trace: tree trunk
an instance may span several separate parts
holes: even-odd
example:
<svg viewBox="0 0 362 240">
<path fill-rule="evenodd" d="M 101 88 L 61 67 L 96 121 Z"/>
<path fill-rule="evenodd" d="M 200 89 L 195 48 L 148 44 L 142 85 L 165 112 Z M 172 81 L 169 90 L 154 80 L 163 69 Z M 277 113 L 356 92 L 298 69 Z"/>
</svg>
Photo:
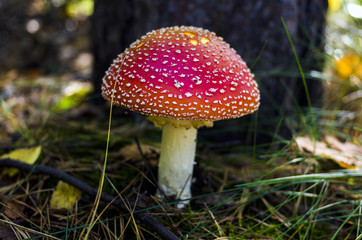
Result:
<svg viewBox="0 0 362 240">
<path fill-rule="evenodd" d="M 327 5 L 327 0 L 276 0 L 272 1 L 262 0 L 186 0 L 182 1 L 176 0 L 95 0 L 95 9 L 92 21 L 92 32 L 94 60 L 94 85 L 96 90 L 100 91 L 102 77 L 114 58 L 138 38 L 151 30 L 174 25 L 193 25 L 208 29 L 223 37 L 241 56 L 248 64 L 255 76 L 261 91 L 261 104 L 258 114 L 258 128 L 272 134 L 266 134 L 260 142 L 268 142 L 280 119 L 294 113 L 297 109 L 302 109 L 307 106 L 306 93 L 299 72 L 294 54 L 281 20 L 282 17 L 285 22 L 303 69 L 304 73 L 321 69 L 322 61 L 317 58 L 322 43 Z M 322 82 L 308 77 L 307 84 L 312 104 L 318 104 L 321 100 Z M 290 132 L 286 126 L 282 124 L 281 134 L 286 137 Z M 244 139 L 245 134 L 234 133 L 234 137 Z M 215 125 L 234 124 L 233 121 L 229 123 L 222 122 Z"/>
</svg>

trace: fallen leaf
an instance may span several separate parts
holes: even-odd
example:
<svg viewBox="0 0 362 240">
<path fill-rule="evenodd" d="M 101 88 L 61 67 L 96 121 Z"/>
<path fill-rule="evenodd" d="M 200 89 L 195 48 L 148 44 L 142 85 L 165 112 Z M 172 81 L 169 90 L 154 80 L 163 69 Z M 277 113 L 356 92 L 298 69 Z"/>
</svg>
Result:
<svg viewBox="0 0 362 240">
<path fill-rule="evenodd" d="M 344 142 L 346 143 L 341 142 L 335 137 L 327 135 L 325 138 L 327 143 L 333 148 L 342 152 L 349 153 L 356 156 L 362 156 L 362 147 L 356 145 L 356 144 L 349 142 Z M 361 158 L 360 160 L 362 160 Z"/>
<path fill-rule="evenodd" d="M 9 201 L 6 205 L 4 212 L 5 215 L 11 219 L 24 218 L 24 216 L 25 216 L 23 212 L 24 212 L 25 206 L 17 202 L 13 201 Z"/>
<path fill-rule="evenodd" d="M 81 191 L 78 189 L 68 184 L 61 181 L 59 181 L 56 187 L 56 189 L 53 193 L 51 197 L 50 203 L 50 207 L 54 209 L 72 209 L 74 206 L 77 200 L 81 198 Z"/>
<path fill-rule="evenodd" d="M 14 150 L 7 154 L 0 156 L 0 158 L 9 158 L 15 160 L 16 160 L 29 164 L 34 164 L 39 157 L 42 149 L 41 145 L 36 147 L 28 148 L 23 148 Z M 7 174 L 11 177 L 15 175 L 15 174 L 19 172 L 19 170 L 14 168 L 6 168 L 3 170 L 3 174 Z"/>
<path fill-rule="evenodd" d="M 335 162 L 343 168 L 350 169 L 362 169 L 362 147 L 361 147 L 350 142 L 344 142 L 346 143 L 340 142 L 337 138 L 330 136 L 326 136 L 325 139 L 326 142 L 317 141 L 313 141 L 312 139 L 307 136 L 302 137 L 298 137 L 294 140 L 296 140 L 297 144 L 301 151 L 305 150 L 319 156 L 327 158 Z"/>
<path fill-rule="evenodd" d="M 120 151 L 120 154 L 127 160 L 131 160 L 139 159 L 142 157 L 138 147 L 136 143 L 135 143 L 124 146 Z M 148 157 L 153 154 L 156 150 L 156 148 L 150 145 L 144 144 L 140 144 L 141 149 L 143 154 L 147 157 Z"/>
</svg>

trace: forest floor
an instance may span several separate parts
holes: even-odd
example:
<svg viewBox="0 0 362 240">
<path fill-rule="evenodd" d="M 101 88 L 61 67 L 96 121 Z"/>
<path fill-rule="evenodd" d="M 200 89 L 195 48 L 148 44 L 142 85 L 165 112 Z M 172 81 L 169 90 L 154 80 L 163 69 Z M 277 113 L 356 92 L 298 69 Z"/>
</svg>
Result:
<svg viewBox="0 0 362 240">
<path fill-rule="evenodd" d="M 27 70 L 11 69 L 0 75 L 0 239 L 78 239 L 82 238 L 95 239 L 173 239 L 173 234 L 182 239 L 362 239 L 362 185 L 361 84 L 360 65 L 347 69 L 357 56 L 349 54 L 326 71 L 326 103 L 320 108 L 308 109 L 304 112 L 282 120 L 288 123 L 294 134 L 289 140 L 278 135 L 280 122 L 276 122 L 272 140 L 269 144 L 244 146 L 234 141 L 218 143 L 209 140 L 207 136 L 217 136 L 224 132 L 239 131 L 246 126 L 229 125 L 224 128 L 202 128 L 198 144 L 192 189 L 193 197 L 184 209 L 177 208 L 179 200 L 155 198 L 161 130 L 139 116 L 134 116 L 119 108 L 113 108 L 112 121 L 109 126 L 110 103 L 93 101 L 101 98 L 92 94 L 92 86 L 88 81 L 91 70 L 91 54 L 83 47 L 72 47 L 76 49 L 67 67 L 55 73 L 32 68 Z M 76 46 L 84 46 L 84 35 L 76 37 Z M 106 193 L 101 199 L 97 198 L 97 188 Z M 71 46 L 63 41 L 64 55 Z M 255 120 L 249 123 L 252 129 L 259 124 Z M 8 159 L 20 160 L 16 164 Z"/>
<path fill-rule="evenodd" d="M 0 190 L 1 203 L 0 224 L 1 239 L 78 239 L 89 231 L 89 239 L 159 239 L 159 234 L 134 213 L 147 213 L 177 236 L 187 239 L 354 239 L 361 234 L 360 224 L 362 209 L 361 195 L 362 183 L 361 163 L 362 149 L 357 137 L 359 132 L 350 127 L 336 135 L 331 131 L 315 140 L 306 132 L 297 134 L 290 140 L 280 138 L 276 132 L 273 142 L 268 147 L 255 145 L 250 147 L 241 146 L 232 142 L 217 144 L 207 141 L 207 137 L 200 137 L 194 174 L 191 203 L 183 209 L 177 209 L 177 200 L 155 198 L 157 168 L 161 130 L 143 120 L 136 121 L 119 108 L 113 109 L 110 137 L 103 191 L 123 200 L 123 208 L 103 199 L 99 203 L 95 219 L 89 219 L 96 202 L 95 189 L 93 195 L 83 189 L 85 184 L 97 189 L 101 178 L 106 151 L 109 105 L 105 102 L 103 107 L 93 107 L 91 97 L 83 93 L 89 91 L 89 84 L 77 81 L 62 81 L 62 86 L 58 86 L 58 79 L 67 76 L 53 77 L 38 76 L 31 80 L 19 75 L 12 95 L 2 102 L 1 159 L 11 158 L 31 164 L 52 167 L 84 182 L 75 189 L 66 183 L 70 178 L 47 172 L 38 172 L 20 167 L 20 171 L 2 167 Z M 78 88 L 77 93 L 59 94 L 73 87 Z M 205 128 L 211 135 L 220 133 Z M 94 223 L 90 231 L 89 222 Z"/>
</svg>

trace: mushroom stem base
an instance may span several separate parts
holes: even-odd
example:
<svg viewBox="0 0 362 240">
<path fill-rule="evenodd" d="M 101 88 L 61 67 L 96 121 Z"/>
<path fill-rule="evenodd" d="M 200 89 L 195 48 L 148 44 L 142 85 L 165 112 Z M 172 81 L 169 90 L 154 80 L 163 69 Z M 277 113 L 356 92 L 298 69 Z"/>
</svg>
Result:
<svg viewBox="0 0 362 240">
<path fill-rule="evenodd" d="M 170 123 L 165 123 L 163 126 L 161 152 L 158 173 L 158 184 L 163 193 L 167 196 L 173 196 L 180 200 L 186 199 L 191 197 L 191 183 L 194 164 L 196 145 L 197 129 L 190 127 L 187 128 L 183 126 L 176 127 Z M 159 192 L 157 195 L 162 196 Z"/>
</svg>

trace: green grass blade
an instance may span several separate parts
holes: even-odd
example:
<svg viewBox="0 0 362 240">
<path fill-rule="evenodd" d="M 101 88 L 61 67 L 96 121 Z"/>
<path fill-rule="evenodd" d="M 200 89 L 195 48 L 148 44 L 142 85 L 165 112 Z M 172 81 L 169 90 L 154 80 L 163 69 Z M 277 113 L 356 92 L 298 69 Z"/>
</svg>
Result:
<svg viewBox="0 0 362 240">
<path fill-rule="evenodd" d="M 274 184 L 277 184 L 289 182 L 310 182 L 319 181 L 327 179 L 335 179 L 353 177 L 362 177 L 362 172 L 355 172 L 347 171 L 345 172 L 324 173 L 314 174 L 307 174 L 294 176 L 284 177 L 272 179 L 264 180 L 237 185 L 237 187 L 244 188 L 256 187 Z"/>
<path fill-rule="evenodd" d="M 310 114 L 312 124 L 313 132 L 313 136 L 315 140 L 317 136 L 317 129 L 315 124 L 313 111 L 308 88 L 306 81 L 306 79 L 301 65 L 295 48 L 293 42 L 289 33 L 287 27 L 283 18 L 281 18 L 281 20 L 287 36 L 292 48 L 300 73 L 303 83 L 307 100 Z"/>
<path fill-rule="evenodd" d="M 360 203 L 360 205 L 356 208 L 354 210 L 350 215 L 348 215 L 344 221 L 337 230 L 331 239 L 332 240 L 334 240 L 337 236 L 339 232 L 343 227 L 349 220 L 354 214 L 356 211 L 361 209 L 362 205 L 362 203 Z"/>
</svg>

